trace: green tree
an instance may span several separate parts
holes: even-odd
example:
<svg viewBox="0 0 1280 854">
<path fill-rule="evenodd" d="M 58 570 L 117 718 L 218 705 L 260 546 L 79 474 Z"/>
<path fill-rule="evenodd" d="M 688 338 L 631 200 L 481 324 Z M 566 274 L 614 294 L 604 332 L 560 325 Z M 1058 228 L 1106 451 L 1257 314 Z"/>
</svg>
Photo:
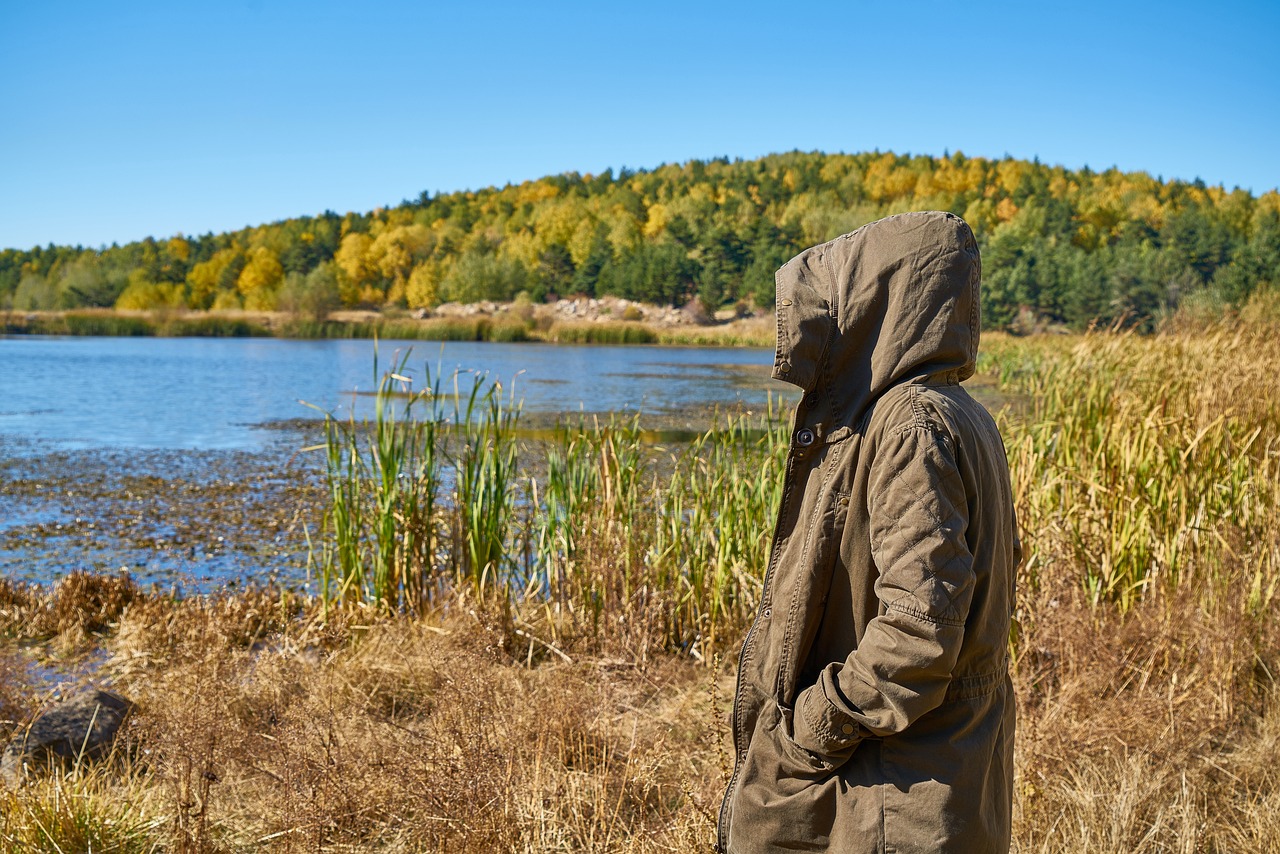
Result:
<svg viewBox="0 0 1280 854">
<path fill-rule="evenodd" d="M 571 254 L 565 245 L 553 243 L 539 255 L 539 261 L 536 273 L 536 279 L 540 290 L 544 293 L 564 293 L 572 287 L 575 269 Z"/>
<path fill-rule="evenodd" d="M 55 288 L 45 276 L 33 273 L 27 273 L 20 280 L 14 293 L 12 302 L 13 308 L 20 310 L 45 311 L 54 309 L 57 301 L 57 293 Z"/>
<path fill-rule="evenodd" d="M 113 305 L 121 292 L 125 283 L 118 278 L 114 281 L 108 278 L 98 261 L 97 255 L 90 253 L 86 253 L 69 265 L 63 268 L 60 282 L 58 286 L 60 305 L 69 308 L 82 306 L 97 307 L 109 307 Z"/>
<path fill-rule="evenodd" d="M 510 300 L 528 284 L 528 274 L 519 262 L 488 253 L 483 254 L 472 252 L 459 258 L 444 277 L 439 288 L 442 301 L 467 303 L 485 300 Z"/>
<path fill-rule="evenodd" d="M 1234 250 L 1229 263 L 1216 271 L 1215 284 L 1223 296 L 1234 305 L 1243 305 L 1256 290 L 1280 287 L 1280 212 L 1270 210 L 1260 218 L 1249 241 Z"/>
<path fill-rule="evenodd" d="M 332 262 L 324 262 L 305 275 L 296 272 L 286 274 L 276 299 L 276 309 L 317 322 L 324 322 L 341 304 L 337 273 Z"/>
</svg>

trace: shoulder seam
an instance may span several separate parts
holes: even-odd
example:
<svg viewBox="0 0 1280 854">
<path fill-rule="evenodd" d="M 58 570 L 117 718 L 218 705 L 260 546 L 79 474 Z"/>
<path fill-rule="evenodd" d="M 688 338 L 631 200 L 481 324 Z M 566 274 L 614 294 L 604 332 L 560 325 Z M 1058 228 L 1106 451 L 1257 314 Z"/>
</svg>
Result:
<svg viewBox="0 0 1280 854">
<path fill-rule="evenodd" d="M 909 432 L 918 430 L 930 433 L 944 440 L 950 440 L 949 433 L 938 420 L 929 416 L 920 400 L 920 386 L 911 385 L 908 390 L 912 417 L 910 421 L 897 427 L 892 433 L 897 437 Z"/>
</svg>

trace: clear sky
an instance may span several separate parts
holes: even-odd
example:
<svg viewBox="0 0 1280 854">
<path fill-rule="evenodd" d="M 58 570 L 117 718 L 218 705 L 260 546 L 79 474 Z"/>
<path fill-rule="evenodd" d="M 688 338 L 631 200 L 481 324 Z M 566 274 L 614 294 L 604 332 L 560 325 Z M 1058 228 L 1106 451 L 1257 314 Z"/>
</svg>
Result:
<svg viewBox="0 0 1280 854">
<path fill-rule="evenodd" d="M 1072 167 L 1119 168 L 1264 192 L 1280 183 L 1280 2 L 936 2 L 932 0 L 828 3 L 572 2 L 287 2 L 280 0 L 138 3 L 0 1 L 0 247 L 26 248 L 51 242 L 96 246 L 146 237 L 223 231 L 328 209 L 365 211 L 430 192 L 499 185 L 566 171 L 592 172 L 720 156 L 748 158 L 791 149 L 1031 157 Z"/>
</svg>

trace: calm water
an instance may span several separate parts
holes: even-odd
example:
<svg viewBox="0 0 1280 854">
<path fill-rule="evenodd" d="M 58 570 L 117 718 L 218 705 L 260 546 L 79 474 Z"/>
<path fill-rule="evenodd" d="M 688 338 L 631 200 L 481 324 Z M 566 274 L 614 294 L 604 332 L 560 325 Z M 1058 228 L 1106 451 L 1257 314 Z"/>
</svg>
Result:
<svg viewBox="0 0 1280 854">
<path fill-rule="evenodd" d="M 375 386 L 373 341 L 294 341 L 273 339 L 15 338 L 0 339 L 0 438 L 9 453 L 128 448 L 139 449 L 260 450 L 272 440 L 260 426 L 284 420 L 322 417 L 300 400 L 342 416 L 368 404 L 366 393 Z M 625 410 L 667 415 L 714 403 L 763 404 L 770 392 L 794 398 L 785 385 L 767 378 L 773 354 L 766 350 L 543 345 L 454 342 L 447 343 L 382 341 L 376 345 L 382 370 L 390 366 L 397 352 L 410 351 L 409 374 L 420 385 L 428 371 L 447 380 L 457 372 L 484 372 L 507 387 L 513 383 L 526 412 L 603 412 Z M 464 375 L 460 386 L 468 391 L 472 381 Z"/>
</svg>

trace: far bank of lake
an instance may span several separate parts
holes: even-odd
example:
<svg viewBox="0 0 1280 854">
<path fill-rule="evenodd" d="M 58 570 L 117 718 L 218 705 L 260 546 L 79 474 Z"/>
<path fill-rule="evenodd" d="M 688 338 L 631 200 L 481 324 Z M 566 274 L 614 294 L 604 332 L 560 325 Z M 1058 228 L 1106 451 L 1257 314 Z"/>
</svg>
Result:
<svg viewBox="0 0 1280 854">
<path fill-rule="evenodd" d="M 657 344 L 662 345 L 773 348 L 775 330 L 771 311 L 740 316 L 734 308 L 711 315 L 608 298 L 599 299 L 577 298 L 548 303 L 481 303 L 470 305 L 448 304 L 431 311 L 376 310 L 338 310 L 318 319 L 284 312 L 222 311 L 123 311 L 104 309 L 32 312 L 0 311 L 0 335 L 94 336 L 99 337 L 273 337 L 293 339 L 349 339 L 372 338 L 439 341 L 532 342 L 568 344 Z"/>
</svg>

